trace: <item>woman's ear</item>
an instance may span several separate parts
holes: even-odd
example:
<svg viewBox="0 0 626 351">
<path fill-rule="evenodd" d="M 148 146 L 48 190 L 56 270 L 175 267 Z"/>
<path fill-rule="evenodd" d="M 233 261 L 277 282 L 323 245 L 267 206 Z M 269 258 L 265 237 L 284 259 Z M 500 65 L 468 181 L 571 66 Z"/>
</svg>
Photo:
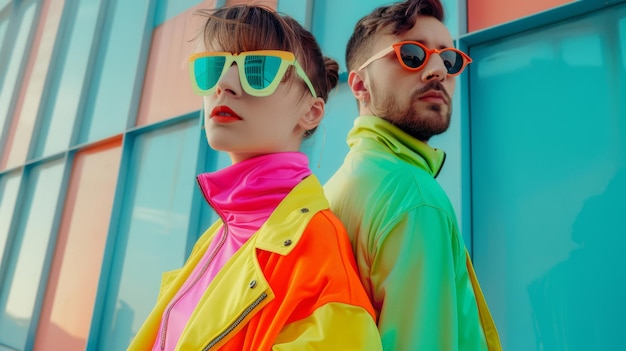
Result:
<svg viewBox="0 0 626 351">
<path fill-rule="evenodd" d="M 301 118 L 298 125 L 305 130 L 310 130 L 316 127 L 320 124 L 325 112 L 325 101 L 319 97 L 315 98 L 313 103 L 309 109 Z"/>
</svg>

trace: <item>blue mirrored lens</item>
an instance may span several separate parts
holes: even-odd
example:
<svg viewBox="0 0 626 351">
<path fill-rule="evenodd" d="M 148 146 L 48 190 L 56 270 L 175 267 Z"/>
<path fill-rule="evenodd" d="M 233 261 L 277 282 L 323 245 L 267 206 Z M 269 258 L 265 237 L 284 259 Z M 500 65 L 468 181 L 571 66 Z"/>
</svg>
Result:
<svg viewBox="0 0 626 351">
<path fill-rule="evenodd" d="M 215 87 L 223 70 L 226 59 L 225 57 L 215 56 L 209 56 L 207 57 L 203 57 L 197 58 L 194 62 L 194 76 L 197 84 L 200 89 L 205 91 Z"/>
<path fill-rule="evenodd" d="M 281 63 L 282 59 L 275 56 L 264 56 L 252 55 L 245 58 L 244 69 L 245 75 L 248 82 L 251 87 L 258 90 L 261 90 L 269 86 L 275 79 Z"/>
</svg>

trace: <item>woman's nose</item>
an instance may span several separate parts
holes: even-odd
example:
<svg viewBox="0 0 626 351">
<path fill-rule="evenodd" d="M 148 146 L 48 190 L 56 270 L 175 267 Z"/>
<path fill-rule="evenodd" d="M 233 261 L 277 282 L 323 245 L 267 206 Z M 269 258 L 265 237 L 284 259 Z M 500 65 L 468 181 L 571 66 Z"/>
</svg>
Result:
<svg viewBox="0 0 626 351">
<path fill-rule="evenodd" d="M 237 96 L 241 95 L 242 89 L 237 64 L 233 63 L 219 79 L 216 85 L 216 95 L 227 94 L 231 94 Z"/>
</svg>

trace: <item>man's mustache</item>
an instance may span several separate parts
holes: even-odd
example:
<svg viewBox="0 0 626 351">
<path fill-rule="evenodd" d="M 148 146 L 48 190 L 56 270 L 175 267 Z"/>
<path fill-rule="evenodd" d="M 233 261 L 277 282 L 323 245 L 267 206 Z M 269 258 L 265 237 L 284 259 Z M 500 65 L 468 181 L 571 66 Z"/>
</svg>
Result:
<svg viewBox="0 0 626 351">
<path fill-rule="evenodd" d="M 418 90 L 413 94 L 412 99 L 416 99 L 427 92 L 432 90 L 437 91 L 441 91 L 445 97 L 448 104 L 450 104 L 451 99 L 449 94 L 448 93 L 445 88 L 439 80 L 431 80 L 423 87 Z"/>
</svg>

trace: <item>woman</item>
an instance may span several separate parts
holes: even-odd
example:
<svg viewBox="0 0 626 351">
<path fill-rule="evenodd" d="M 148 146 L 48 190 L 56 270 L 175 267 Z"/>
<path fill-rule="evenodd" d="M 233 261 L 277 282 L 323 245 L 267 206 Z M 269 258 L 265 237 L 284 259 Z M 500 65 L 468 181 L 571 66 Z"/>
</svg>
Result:
<svg viewBox="0 0 626 351">
<path fill-rule="evenodd" d="M 329 210 L 321 185 L 309 169 L 307 156 L 298 151 L 303 139 L 313 133 L 322 119 L 329 92 L 337 84 L 338 66 L 334 60 L 324 58 L 313 36 L 292 19 L 260 7 L 238 6 L 202 13 L 208 17 L 203 31 L 203 51 L 190 57 L 190 70 L 194 91 L 204 98 L 206 138 L 212 148 L 228 153 L 233 164 L 223 170 L 198 176 L 198 182 L 207 201 L 221 218 L 200 237 L 183 269 L 165 274 L 157 303 L 128 350 L 381 350 L 373 309 L 359 281 L 348 237 L 342 224 Z"/>
</svg>

